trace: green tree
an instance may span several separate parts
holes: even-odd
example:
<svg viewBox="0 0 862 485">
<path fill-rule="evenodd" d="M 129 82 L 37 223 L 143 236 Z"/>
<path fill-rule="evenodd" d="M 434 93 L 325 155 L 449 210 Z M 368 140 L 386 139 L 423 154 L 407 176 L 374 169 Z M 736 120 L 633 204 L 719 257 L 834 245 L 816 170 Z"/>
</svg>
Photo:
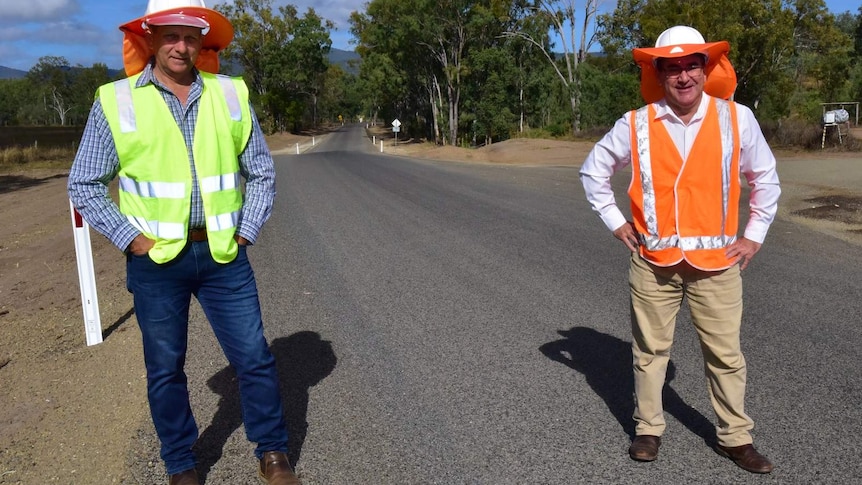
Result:
<svg viewBox="0 0 862 485">
<path fill-rule="evenodd" d="M 31 68 L 26 77 L 40 91 L 41 103 L 33 114 L 37 117 L 30 119 L 36 124 L 56 124 L 65 125 L 66 116 L 71 109 L 70 98 L 72 98 L 72 91 L 73 77 L 68 62 L 64 57 L 52 56 L 44 56 L 39 58 L 37 64 Z"/>
<path fill-rule="evenodd" d="M 509 88 L 517 81 L 517 67 L 511 63 L 511 54 L 502 46 L 479 50 L 471 54 L 470 61 L 472 68 L 465 91 L 467 95 L 464 107 L 469 116 L 465 115 L 465 121 L 469 123 L 472 137 L 472 144 L 487 144 L 509 138 L 516 117 L 511 108 L 518 106 L 517 93 Z"/>
<path fill-rule="evenodd" d="M 586 34 L 590 24 L 596 15 L 600 0 L 584 0 L 583 15 L 579 22 L 577 4 L 576 0 L 536 0 L 532 4 L 521 6 L 523 25 L 506 32 L 505 35 L 520 38 L 539 48 L 556 73 L 560 81 L 567 90 L 571 111 L 571 125 L 573 134 L 580 131 L 581 99 L 579 68 L 594 41 L 594 36 Z M 545 33 L 550 29 L 560 43 L 550 42 Z M 537 34 L 534 23 L 537 19 L 538 24 L 546 28 Z M 562 49 L 562 53 L 552 52 L 553 48 Z M 580 35 L 576 34 L 580 27 Z"/>
<path fill-rule="evenodd" d="M 408 83 L 405 87 L 406 98 L 389 100 L 397 117 L 400 113 L 430 110 L 435 138 L 440 144 L 457 143 L 460 124 L 461 97 L 470 68 L 466 62 L 471 49 L 479 48 L 487 36 L 475 29 L 488 27 L 484 22 L 475 22 L 476 15 L 484 15 L 488 12 L 506 12 L 504 3 L 499 1 L 451 0 L 442 1 L 420 0 L 410 3 L 399 0 L 372 0 L 364 13 L 355 12 L 351 17 L 352 31 L 359 42 L 357 51 L 363 58 L 363 66 L 373 55 L 388 57 L 394 67 Z M 378 60 L 376 64 L 383 66 L 385 62 Z"/>
<path fill-rule="evenodd" d="M 69 113 L 71 124 L 77 125 L 81 125 L 85 124 L 97 90 L 100 86 L 109 82 L 112 80 L 106 64 L 98 63 L 89 68 L 78 67 L 74 69 L 74 74 L 71 86 L 71 109 Z"/>
<path fill-rule="evenodd" d="M 319 113 L 322 119 L 333 121 L 338 120 L 340 115 L 343 120 L 354 119 L 364 112 L 360 102 L 361 97 L 358 91 L 359 87 L 357 76 L 348 73 L 338 65 L 331 65 L 326 73 L 322 91 L 320 95 L 320 109 Z"/>
<path fill-rule="evenodd" d="M 235 0 L 232 5 L 225 4 L 216 6 L 232 23 L 235 31 L 235 39 L 223 54 L 223 59 L 241 73 L 249 85 L 253 95 L 253 99 L 262 109 L 261 122 L 272 130 L 284 130 L 289 126 L 294 130 L 300 128 L 304 112 L 311 113 L 310 126 L 317 123 L 317 97 L 322 88 L 328 66 L 327 56 L 331 46 L 329 33 L 333 26 L 332 22 L 321 18 L 311 7 L 301 18 L 293 5 L 280 6 L 275 13 L 272 8 L 272 0 Z"/>
<path fill-rule="evenodd" d="M 0 80 L 0 126 L 4 126 L 29 124 L 27 119 L 25 110 L 30 109 L 37 105 L 38 95 L 31 81 L 25 78 L 18 79 L 6 79 Z"/>
<path fill-rule="evenodd" d="M 582 64 L 582 83 L 583 111 L 582 124 L 585 129 L 611 126 L 620 116 L 642 104 L 638 77 L 628 72 L 605 72 L 589 61 Z"/>
<path fill-rule="evenodd" d="M 405 112 L 432 112 L 432 136 L 437 142 L 441 142 L 440 130 L 442 93 L 438 88 L 436 67 L 428 58 L 427 52 L 419 44 L 423 32 L 413 5 L 399 0 L 374 0 L 367 4 L 365 12 L 353 12 L 350 18 L 351 32 L 357 40 L 356 51 L 362 59 L 359 77 L 360 90 L 364 96 L 364 102 L 373 122 L 377 122 L 379 118 L 388 119 L 401 116 Z M 420 128 L 412 120 L 402 126 L 405 135 Z"/>
</svg>

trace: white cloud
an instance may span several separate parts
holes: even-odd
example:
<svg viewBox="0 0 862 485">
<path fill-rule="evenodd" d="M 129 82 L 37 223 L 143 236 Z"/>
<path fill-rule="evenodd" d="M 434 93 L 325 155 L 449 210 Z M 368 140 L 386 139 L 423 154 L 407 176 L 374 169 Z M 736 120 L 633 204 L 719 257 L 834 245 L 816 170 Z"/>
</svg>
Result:
<svg viewBox="0 0 862 485">
<path fill-rule="evenodd" d="M 15 27 L 11 27 L 0 29 L 0 42 L 1 40 L 5 46 L 14 41 L 17 41 L 30 35 L 30 31 L 17 26 Z"/>
<path fill-rule="evenodd" d="M 354 11 L 364 11 L 368 2 L 363 0 L 274 0 L 272 4 L 273 11 L 277 12 L 278 8 L 289 4 L 295 6 L 299 16 L 303 16 L 306 12 L 308 8 L 313 8 L 318 16 L 333 22 L 337 30 L 332 33 L 333 42 L 337 44 L 339 39 L 345 39 L 344 44 L 346 44 L 346 39 L 349 35 L 350 26 L 349 21 L 350 14 Z M 233 4 L 233 0 L 205 0 L 207 6 L 211 7 L 222 4 Z"/>
<path fill-rule="evenodd" d="M 309 7 L 313 8 L 318 15 L 333 22 L 339 30 L 345 31 L 349 30 L 349 24 L 348 20 L 350 15 L 353 11 L 364 11 L 366 2 L 352 0 L 321 0 L 319 1 L 288 1 L 296 6 L 300 15 L 303 15 Z"/>
<path fill-rule="evenodd" d="M 4 0 L 0 5 L 0 23 L 10 23 L 18 21 L 40 21 L 55 20 L 65 18 L 79 11 L 79 6 L 77 0 L 28 0 L 24 1 L 12 0 Z"/>
<path fill-rule="evenodd" d="M 40 35 L 40 41 L 47 43 L 66 44 L 79 44 L 89 46 L 97 45 L 105 40 L 105 32 L 101 28 L 92 25 L 69 21 L 55 22 L 43 25 Z"/>
</svg>

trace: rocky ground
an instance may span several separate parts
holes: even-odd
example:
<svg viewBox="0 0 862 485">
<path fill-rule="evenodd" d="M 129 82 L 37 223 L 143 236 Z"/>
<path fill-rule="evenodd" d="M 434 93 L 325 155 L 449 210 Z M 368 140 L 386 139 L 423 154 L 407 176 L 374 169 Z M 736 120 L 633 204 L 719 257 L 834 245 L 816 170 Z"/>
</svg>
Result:
<svg viewBox="0 0 862 485">
<path fill-rule="evenodd" d="M 119 251 L 94 231 L 91 237 L 104 342 L 91 348 L 85 345 L 72 225 L 65 187 L 68 169 L 29 170 L 25 167 L 0 171 L 0 263 L 0 484 L 83 484 L 134 483 L 127 470 L 129 444 L 148 417 L 139 333 L 134 322 L 131 298 L 125 289 L 125 259 Z M 812 226 L 823 233 L 862 246 L 862 185 L 856 191 L 840 187 L 848 184 L 842 174 L 862 172 L 862 154 L 828 150 L 815 153 L 778 152 L 780 175 L 783 163 L 798 181 L 785 184 L 781 216 Z M 402 142 L 395 146 L 385 128 L 374 131 L 374 137 L 386 137 L 386 152 L 434 159 L 479 163 L 579 165 L 592 145 L 588 142 L 516 139 L 474 150 Z M 311 137 L 280 135 L 268 138 L 273 152 L 290 153 L 297 143 L 307 144 Z M 837 186 L 817 181 L 830 161 L 835 161 Z M 807 163 L 810 158 L 823 163 Z M 805 170 L 813 174 L 808 181 Z"/>
</svg>

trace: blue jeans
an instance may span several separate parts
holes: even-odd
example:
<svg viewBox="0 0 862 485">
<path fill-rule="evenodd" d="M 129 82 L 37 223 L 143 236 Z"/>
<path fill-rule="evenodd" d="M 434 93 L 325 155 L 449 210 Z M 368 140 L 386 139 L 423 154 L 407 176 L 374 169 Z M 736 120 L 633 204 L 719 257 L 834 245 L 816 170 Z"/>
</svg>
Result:
<svg viewBox="0 0 862 485">
<path fill-rule="evenodd" d="M 258 445 L 254 453 L 259 459 L 265 451 L 287 451 L 287 431 L 284 419 L 275 362 L 264 336 L 261 313 L 254 274 L 248 260 L 245 246 L 241 246 L 235 260 L 227 264 L 218 264 L 210 255 L 208 242 L 191 242 L 172 262 L 158 265 L 147 256 L 129 256 L 127 264 L 127 287 L 133 293 L 135 313 L 141 330 L 147 378 L 148 397 L 152 418 L 161 443 L 161 456 L 170 475 L 195 467 L 196 461 L 191 449 L 198 437 L 198 429 L 191 410 L 184 367 L 188 340 L 188 324 L 191 296 L 195 295 L 204 311 L 228 361 L 236 371 L 247 438 Z"/>
</svg>

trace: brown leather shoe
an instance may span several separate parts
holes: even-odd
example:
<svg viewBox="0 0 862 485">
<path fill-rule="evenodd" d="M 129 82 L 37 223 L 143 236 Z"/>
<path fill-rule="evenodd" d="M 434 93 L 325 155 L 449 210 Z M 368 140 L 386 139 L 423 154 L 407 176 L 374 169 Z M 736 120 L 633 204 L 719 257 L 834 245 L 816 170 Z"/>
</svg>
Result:
<svg viewBox="0 0 862 485">
<path fill-rule="evenodd" d="M 200 485 L 199 481 L 198 476 L 195 469 L 191 469 L 178 473 L 179 474 L 170 475 L 169 480 L 169 485 Z"/>
<path fill-rule="evenodd" d="M 770 473 L 773 469 L 773 465 L 766 457 L 761 454 L 750 444 L 734 447 L 725 447 L 719 444 L 715 448 L 718 454 L 730 459 L 741 468 L 752 473 Z"/>
<path fill-rule="evenodd" d="M 656 460 L 661 440 L 659 436 L 645 435 L 637 435 L 633 441 L 629 449 L 629 454 L 632 459 L 638 461 L 648 462 Z"/>
<path fill-rule="evenodd" d="M 260 462 L 259 475 L 262 481 L 269 485 L 301 485 L 301 483 L 291 468 L 286 453 L 280 452 L 265 452 Z"/>
</svg>

